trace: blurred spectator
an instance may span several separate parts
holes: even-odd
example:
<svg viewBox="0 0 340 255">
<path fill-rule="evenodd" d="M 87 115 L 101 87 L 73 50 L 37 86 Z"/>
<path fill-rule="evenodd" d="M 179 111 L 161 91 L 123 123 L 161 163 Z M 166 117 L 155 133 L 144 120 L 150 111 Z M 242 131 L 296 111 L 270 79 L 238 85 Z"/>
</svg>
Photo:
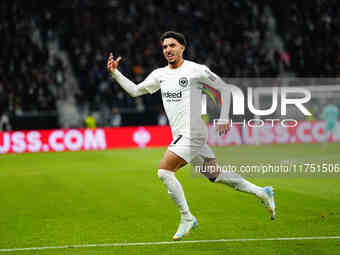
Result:
<svg viewBox="0 0 340 255">
<path fill-rule="evenodd" d="M 95 117 L 94 117 L 91 115 L 90 115 L 86 117 L 85 120 L 85 127 L 91 129 L 95 129 L 96 127 L 96 121 Z"/>
<path fill-rule="evenodd" d="M 27 11 L 14 1 L 10 2 L 5 1 L 1 3 L 0 14 L 1 18 L 0 29 L 1 36 L 0 71 L 1 76 L 0 81 L 2 85 L 3 92 L 9 96 L 8 109 L 15 113 L 47 111 L 55 111 L 56 107 L 56 83 L 62 83 L 63 72 L 61 59 L 54 55 L 55 65 L 50 65 L 49 60 L 50 57 L 46 48 L 41 46 L 44 44 L 39 39 L 39 29 L 36 23 L 37 18 L 32 11 Z"/>
<path fill-rule="evenodd" d="M 121 126 L 122 124 L 122 118 L 120 113 L 119 108 L 115 107 L 112 109 L 112 113 L 111 126 L 116 127 Z"/>
<path fill-rule="evenodd" d="M 8 131 L 12 130 L 11 123 L 10 125 L 10 120 L 8 114 L 8 112 L 7 114 L 6 112 L 1 115 L 0 116 L 0 131 Z"/>
</svg>

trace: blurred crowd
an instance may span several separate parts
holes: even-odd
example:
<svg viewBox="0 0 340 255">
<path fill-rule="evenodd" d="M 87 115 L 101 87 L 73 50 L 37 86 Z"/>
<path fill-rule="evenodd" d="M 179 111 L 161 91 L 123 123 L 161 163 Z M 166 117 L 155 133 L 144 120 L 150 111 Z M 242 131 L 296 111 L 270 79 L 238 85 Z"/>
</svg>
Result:
<svg viewBox="0 0 340 255">
<path fill-rule="evenodd" d="M 1 49 L 0 54 L 0 113 L 9 112 L 19 115 L 28 112 L 31 114 L 37 114 L 41 112 L 55 111 L 56 107 L 57 92 L 57 88 L 63 81 L 63 64 L 58 57 L 49 55 L 45 41 L 40 44 L 35 43 L 34 38 L 37 32 L 38 18 L 33 16 L 31 12 L 28 12 L 15 3 L 2 2 L 0 5 L 0 18 L 1 16 L 0 31 L 1 36 L 0 45 Z"/>
<path fill-rule="evenodd" d="M 185 52 L 186 58 L 207 65 L 216 73 L 223 77 L 271 77 L 284 76 L 307 77 L 334 77 L 340 75 L 340 8 L 337 0 L 264 1 L 246 0 L 214 1 L 173 1 L 169 0 L 131 1 L 105 0 L 98 4 L 94 0 L 72 1 L 61 0 L 56 7 L 42 7 L 43 3 L 34 7 L 20 7 L 14 3 L 1 3 L 2 20 L 0 27 L 1 34 L 0 79 L 1 106 L 8 105 L 10 110 L 22 111 L 43 110 L 50 110 L 56 107 L 58 80 L 62 82 L 63 70 L 63 62 L 56 56 L 51 56 L 46 49 L 46 41 L 51 36 L 57 37 L 62 48 L 67 51 L 80 87 L 75 96 L 79 105 L 89 104 L 90 110 L 94 111 L 102 108 L 116 111 L 140 111 L 149 110 L 160 111 L 161 97 L 147 96 L 131 100 L 119 86 L 112 86 L 112 81 L 106 70 L 106 60 L 110 51 L 116 56 L 122 56 L 120 67 L 121 71 L 135 82 L 141 82 L 154 68 L 166 65 L 162 55 L 159 38 L 164 31 L 175 30 L 185 34 L 189 44 Z M 34 27 L 38 27 L 43 47 L 38 47 L 33 41 Z"/>
</svg>

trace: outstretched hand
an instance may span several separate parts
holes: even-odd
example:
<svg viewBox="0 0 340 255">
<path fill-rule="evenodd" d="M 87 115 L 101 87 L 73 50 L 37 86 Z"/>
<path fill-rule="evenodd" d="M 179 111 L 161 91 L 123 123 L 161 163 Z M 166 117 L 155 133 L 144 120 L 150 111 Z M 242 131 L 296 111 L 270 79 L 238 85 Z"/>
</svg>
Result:
<svg viewBox="0 0 340 255">
<path fill-rule="evenodd" d="M 120 55 L 115 61 L 113 58 L 113 57 L 112 53 L 110 53 L 107 63 L 107 68 L 110 73 L 113 73 L 114 71 L 118 66 L 121 59 Z"/>
</svg>

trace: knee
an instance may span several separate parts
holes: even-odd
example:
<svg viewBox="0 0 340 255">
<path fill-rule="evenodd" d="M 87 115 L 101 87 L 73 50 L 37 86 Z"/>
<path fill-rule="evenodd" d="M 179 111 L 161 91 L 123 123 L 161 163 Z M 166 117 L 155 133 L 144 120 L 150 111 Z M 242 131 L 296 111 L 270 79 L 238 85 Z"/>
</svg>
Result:
<svg viewBox="0 0 340 255">
<path fill-rule="evenodd" d="M 215 158 L 206 158 L 203 163 L 203 167 L 207 169 L 211 169 L 215 172 L 217 169 L 217 162 Z"/>
<path fill-rule="evenodd" d="M 212 158 L 208 158 L 204 160 L 203 166 L 203 170 L 202 174 L 206 176 L 211 182 L 215 182 L 215 181 L 217 177 L 220 173 L 219 168 L 218 168 L 216 159 Z"/>
</svg>

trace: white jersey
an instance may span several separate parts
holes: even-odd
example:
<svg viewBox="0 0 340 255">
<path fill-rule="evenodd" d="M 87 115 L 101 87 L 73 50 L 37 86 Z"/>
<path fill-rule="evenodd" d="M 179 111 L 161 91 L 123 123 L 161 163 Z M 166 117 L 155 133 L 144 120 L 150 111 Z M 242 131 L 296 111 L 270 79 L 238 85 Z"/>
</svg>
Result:
<svg viewBox="0 0 340 255">
<path fill-rule="evenodd" d="M 151 94 L 161 89 L 162 99 L 163 103 L 171 128 L 173 136 L 174 137 L 181 135 L 189 137 L 207 137 L 207 128 L 201 117 L 202 107 L 202 89 L 205 83 L 206 84 L 221 91 L 221 88 L 227 86 L 220 78 L 210 71 L 207 66 L 198 64 L 187 60 L 178 68 L 171 70 L 168 66 L 154 70 L 146 79 L 148 86 L 143 87 Z M 221 114 L 224 119 L 228 119 L 229 107 L 229 101 L 228 104 L 227 110 Z"/>
</svg>

